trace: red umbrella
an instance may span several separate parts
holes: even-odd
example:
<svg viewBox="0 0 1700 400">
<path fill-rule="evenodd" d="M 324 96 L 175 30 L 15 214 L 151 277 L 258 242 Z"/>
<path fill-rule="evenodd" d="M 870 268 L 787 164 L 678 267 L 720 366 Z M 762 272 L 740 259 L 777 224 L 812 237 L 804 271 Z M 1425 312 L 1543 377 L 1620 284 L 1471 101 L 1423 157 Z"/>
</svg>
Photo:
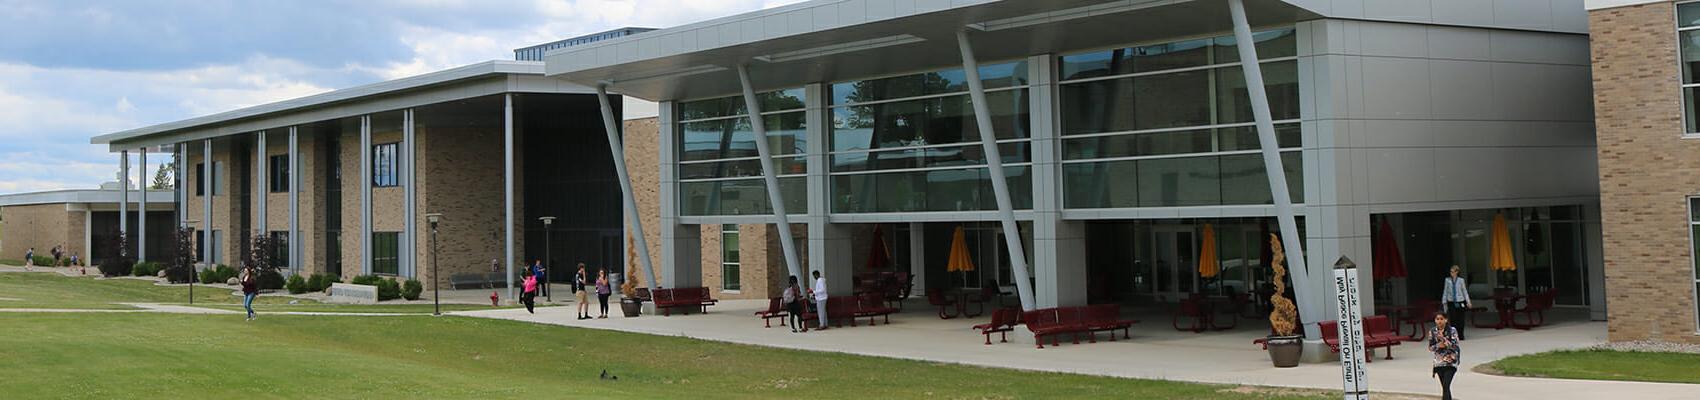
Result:
<svg viewBox="0 0 1700 400">
<path fill-rule="evenodd" d="M 1389 223 L 1383 218 L 1379 230 L 1373 245 L 1373 258 L 1374 280 L 1381 280 L 1406 277 L 1408 274 L 1401 255 L 1394 232 Z"/>
<path fill-rule="evenodd" d="M 870 250 L 870 254 L 866 263 L 866 269 L 873 271 L 882 270 L 891 265 L 891 257 L 890 252 L 885 244 L 885 239 L 883 233 L 879 225 L 875 225 L 873 236 L 873 243 Z"/>
</svg>

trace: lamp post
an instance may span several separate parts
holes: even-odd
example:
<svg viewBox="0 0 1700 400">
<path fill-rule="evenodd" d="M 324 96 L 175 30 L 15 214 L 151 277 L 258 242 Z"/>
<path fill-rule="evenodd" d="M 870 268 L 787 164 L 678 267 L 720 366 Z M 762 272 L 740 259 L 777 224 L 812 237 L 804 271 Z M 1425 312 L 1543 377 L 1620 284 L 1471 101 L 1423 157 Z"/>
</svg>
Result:
<svg viewBox="0 0 1700 400">
<path fill-rule="evenodd" d="M 425 215 L 428 222 L 430 235 L 431 246 L 430 250 L 431 254 L 431 268 L 433 280 L 433 292 L 434 316 L 440 316 L 440 287 L 441 281 L 437 269 L 437 244 L 438 224 L 443 216 L 439 213 L 429 213 Z"/>
<path fill-rule="evenodd" d="M 552 216 L 546 216 L 538 218 L 544 224 L 545 238 L 545 248 L 546 254 L 543 269 L 545 278 L 549 275 L 548 271 L 552 266 L 552 243 L 550 238 L 551 234 L 551 230 L 552 222 L 557 218 Z M 549 279 L 543 279 L 543 290 L 547 301 L 552 303 L 552 296 L 549 290 Z"/>
<path fill-rule="evenodd" d="M 196 262 L 192 256 L 186 266 L 190 269 L 189 290 L 189 304 L 193 306 L 193 291 L 194 283 L 198 278 L 198 272 L 195 267 Z M 192 219 L 187 219 L 183 222 L 185 227 L 195 225 L 200 221 Z M 196 254 L 200 254 L 198 247 Z"/>
</svg>

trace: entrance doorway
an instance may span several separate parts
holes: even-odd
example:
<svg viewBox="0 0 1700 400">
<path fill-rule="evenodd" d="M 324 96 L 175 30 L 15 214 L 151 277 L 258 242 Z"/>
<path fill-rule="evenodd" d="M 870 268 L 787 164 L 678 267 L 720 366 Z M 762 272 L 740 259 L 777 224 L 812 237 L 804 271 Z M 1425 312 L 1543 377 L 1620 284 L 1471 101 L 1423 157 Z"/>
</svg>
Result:
<svg viewBox="0 0 1700 400">
<path fill-rule="evenodd" d="M 1156 299 L 1161 302 L 1174 302 L 1187 296 L 1194 291 L 1197 283 L 1196 260 L 1198 253 L 1195 233 L 1193 228 L 1188 226 L 1155 226 L 1151 237 L 1152 243 L 1151 266 L 1153 270 L 1150 276 L 1154 277 Z"/>
</svg>

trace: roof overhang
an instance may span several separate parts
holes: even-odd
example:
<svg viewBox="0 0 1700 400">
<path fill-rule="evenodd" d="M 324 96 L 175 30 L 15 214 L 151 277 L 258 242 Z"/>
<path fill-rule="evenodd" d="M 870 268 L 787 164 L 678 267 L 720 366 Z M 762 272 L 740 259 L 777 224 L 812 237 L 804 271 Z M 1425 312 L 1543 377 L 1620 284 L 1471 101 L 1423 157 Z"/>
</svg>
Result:
<svg viewBox="0 0 1700 400">
<path fill-rule="evenodd" d="M 553 51 L 546 56 L 546 75 L 586 86 L 606 84 L 626 95 L 654 101 L 681 100 L 730 95 L 740 91 L 735 67 L 743 63 L 750 68 L 754 86 L 768 89 L 960 66 L 955 32 L 968 29 L 978 58 L 985 63 L 1039 54 L 1060 53 L 1192 36 L 1220 34 L 1232 30 L 1226 1 L 1212 0 L 989 0 L 915 1 L 912 7 L 865 0 L 817 0 Z M 1247 14 L 1253 26 L 1285 25 L 1321 17 L 1301 7 L 1274 0 L 1246 0 Z"/>
<path fill-rule="evenodd" d="M 116 204 L 121 201 L 121 193 L 117 190 L 55 190 L 49 191 L 0 195 L 0 207 L 47 204 L 96 204 L 107 203 Z M 147 194 L 150 207 L 154 207 L 151 203 L 166 204 L 173 204 L 175 192 L 171 190 L 150 190 Z M 131 190 L 129 203 L 139 203 L 141 194 L 140 190 Z"/>
<path fill-rule="evenodd" d="M 347 117 L 504 93 L 546 93 L 589 94 L 595 92 L 593 88 L 543 77 L 544 67 L 542 62 L 496 60 L 309 96 L 93 137 L 91 144 L 108 144 L 113 151 L 199 140 L 279 128 Z"/>
</svg>

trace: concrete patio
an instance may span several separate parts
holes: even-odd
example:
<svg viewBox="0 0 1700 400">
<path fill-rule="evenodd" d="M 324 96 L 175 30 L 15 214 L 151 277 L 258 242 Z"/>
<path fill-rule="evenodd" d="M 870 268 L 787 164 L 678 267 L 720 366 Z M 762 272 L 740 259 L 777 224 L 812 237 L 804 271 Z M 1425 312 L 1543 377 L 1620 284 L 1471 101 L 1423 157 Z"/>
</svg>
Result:
<svg viewBox="0 0 1700 400">
<path fill-rule="evenodd" d="M 1250 342 L 1267 332 L 1266 325 L 1242 319 L 1240 329 L 1202 333 L 1178 332 L 1171 328 L 1168 315 L 1155 310 L 1135 316 L 1143 321 L 1132 330 L 1132 339 L 1110 342 L 1101 333 L 1098 343 L 1072 345 L 1065 339 L 1060 346 L 1035 349 L 1028 334 L 1010 334 L 1010 343 L 982 344 L 982 338 L 968 327 L 987 321 L 988 316 L 942 320 L 922 300 L 910 299 L 903 313 L 892 316 L 891 323 L 795 334 L 777 324 L 766 330 L 752 312 L 766 307 L 766 301 L 724 301 L 703 314 L 622 318 L 616 306 L 610 319 L 576 320 L 570 307 L 539 309 L 536 315 L 519 309 L 455 312 L 456 315 L 514 320 L 566 326 L 683 337 L 751 345 L 997 367 L 1110 376 L 1214 383 L 1340 389 L 1339 364 L 1307 364 L 1288 369 L 1271 368 L 1266 353 Z M 1594 345 L 1605 340 L 1604 322 L 1561 322 L 1531 331 L 1507 330 L 1471 330 L 1471 340 L 1463 343 L 1465 368 L 1455 381 L 1455 392 L 1468 399 L 1597 399 L 1601 398 L 1690 399 L 1700 392 L 1700 385 L 1564 380 L 1493 376 L 1467 371 L 1469 367 L 1514 355 Z M 1373 391 L 1438 395 L 1438 384 L 1430 376 L 1430 361 L 1423 343 L 1409 342 L 1394 349 L 1395 360 L 1378 359 L 1368 366 L 1370 387 Z"/>
</svg>

